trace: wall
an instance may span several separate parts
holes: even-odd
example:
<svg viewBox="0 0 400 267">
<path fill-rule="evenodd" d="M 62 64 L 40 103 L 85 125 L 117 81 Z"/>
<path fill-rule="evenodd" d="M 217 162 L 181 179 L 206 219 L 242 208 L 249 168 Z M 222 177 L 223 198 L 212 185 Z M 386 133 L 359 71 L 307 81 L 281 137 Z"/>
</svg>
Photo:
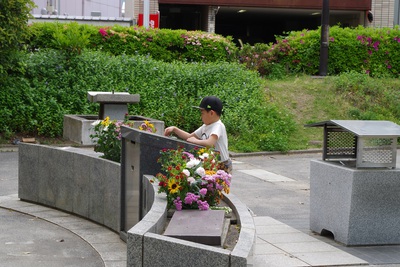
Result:
<svg viewBox="0 0 400 267">
<path fill-rule="evenodd" d="M 82 149 L 70 147 L 52 147 L 33 144 L 19 143 L 18 195 L 20 199 L 52 207 L 78 215 L 103 225 L 118 233 L 120 227 L 119 223 L 120 213 L 120 164 L 115 162 L 99 158 L 101 154 L 95 152 L 91 149 Z"/>
</svg>

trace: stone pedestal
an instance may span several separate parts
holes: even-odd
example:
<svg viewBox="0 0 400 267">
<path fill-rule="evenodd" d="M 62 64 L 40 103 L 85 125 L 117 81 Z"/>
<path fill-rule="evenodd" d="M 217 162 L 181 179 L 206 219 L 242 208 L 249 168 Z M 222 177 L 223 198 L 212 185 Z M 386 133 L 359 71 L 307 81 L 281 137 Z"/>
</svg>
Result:
<svg viewBox="0 0 400 267">
<path fill-rule="evenodd" d="M 318 160 L 312 160 L 310 168 L 310 229 L 315 232 L 320 233 L 327 231 L 332 233 L 335 240 L 349 246 L 356 245 L 383 245 L 400 244 L 400 169 L 359 169 L 344 166 L 337 162 L 329 162 Z"/>
<path fill-rule="evenodd" d="M 104 92 L 88 91 L 88 100 L 96 103 L 100 103 L 99 118 L 102 120 L 108 117 L 112 120 L 124 120 L 126 114 L 128 114 L 128 103 L 138 103 L 140 100 L 140 95 L 136 94 L 130 95 L 132 94 L 121 92 Z"/>
</svg>

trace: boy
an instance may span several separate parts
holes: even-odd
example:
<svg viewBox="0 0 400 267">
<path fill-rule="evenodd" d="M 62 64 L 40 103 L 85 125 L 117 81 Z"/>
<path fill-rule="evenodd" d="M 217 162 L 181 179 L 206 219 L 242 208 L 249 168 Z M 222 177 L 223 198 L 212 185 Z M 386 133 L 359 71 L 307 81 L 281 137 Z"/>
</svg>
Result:
<svg viewBox="0 0 400 267">
<path fill-rule="evenodd" d="M 223 107 L 221 100 L 217 97 L 213 96 L 207 96 L 202 99 L 200 106 L 194 108 L 201 109 L 201 119 L 204 124 L 192 133 L 189 133 L 174 126 L 167 127 L 163 135 L 168 136 L 173 133 L 177 135 L 178 137 L 191 143 L 206 147 L 215 147 L 216 151 L 219 151 L 222 164 L 222 169 L 229 173 L 232 171 L 232 163 L 229 157 L 228 146 L 228 140 L 225 126 L 220 119 L 222 113 Z"/>
</svg>

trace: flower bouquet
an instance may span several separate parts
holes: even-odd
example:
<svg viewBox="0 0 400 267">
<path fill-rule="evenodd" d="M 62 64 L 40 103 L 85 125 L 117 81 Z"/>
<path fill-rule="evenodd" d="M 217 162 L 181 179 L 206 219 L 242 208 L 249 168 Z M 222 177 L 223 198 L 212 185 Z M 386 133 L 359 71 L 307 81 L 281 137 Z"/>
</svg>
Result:
<svg viewBox="0 0 400 267">
<path fill-rule="evenodd" d="M 158 193 L 165 192 L 167 196 L 168 208 L 175 207 L 176 210 L 191 209 L 207 210 L 218 205 L 223 196 L 222 192 L 229 193 L 231 180 L 231 175 L 222 170 L 218 170 L 219 160 L 218 162 L 219 155 L 217 152 L 207 148 L 196 148 L 190 151 L 186 151 L 181 147 L 174 149 L 164 149 L 160 151 L 161 157 L 157 160 L 161 165 L 161 169 L 162 173 L 155 175 L 159 182 L 159 186 Z"/>
<path fill-rule="evenodd" d="M 139 126 L 139 130 L 147 131 L 148 132 L 152 133 L 156 133 L 156 129 L 154 125 L 154 124 L 151 123 L 147 120 L 146 120 Z"/>
<path fill-rule="evenodd" d="M 94 134 L 89 135 L 96 143 L 94 150 L 96 152 L 100 152 L 104 153 L 103 158 L 111 160 L 116 162 L 120 162 L 122 145 L 121 138 L 121 126 L 125 126 L 132 127 L 133 123 L 126 120 L 122 121 L 112 120 L 108 116 L 103 120 L 97 120 L 91 124 L 94 128 Z"/>
<path fill-rule="evenodd" d="M 121 132 L 121 126 L 134 127 L 134 122 L 128 120 L 128 113 L 123 121 L 119 120 L 110 120 L 109 116 L 102 120 L 97 120 L 91 124 L 94 128 L 94 134 L 90 134 L 90 138 L 95 141 L 96 144 L 94 148 L 95 152 L 103 152 L 103 158 L 111 160 L 116 162 L 120 162 L 121 158 L 122 143 L 121 140 L 122 139 Z M 157 132 L 156 131 L 155 125 L 146 120 L 138 127 L 140 131 L 141 130 L 153 133 Z"/>
</svg>

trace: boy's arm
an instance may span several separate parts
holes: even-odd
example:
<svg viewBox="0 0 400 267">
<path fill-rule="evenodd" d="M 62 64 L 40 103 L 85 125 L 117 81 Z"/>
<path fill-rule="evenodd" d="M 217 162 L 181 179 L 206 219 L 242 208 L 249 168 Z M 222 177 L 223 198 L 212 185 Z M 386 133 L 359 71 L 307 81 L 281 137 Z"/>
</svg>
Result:
<svg viewBox="0 0 400 267">
<path fill-rule="evenodd" d="M 164 135 L 167 136 L 171 135 L 173 133 L 179 137 L 180 139 L 187 140 L 189 138 L 194 137 L 195 139 L 195 134 L 193 133 L 189 133 L 176 127 L 177 126 L 169 126 L 171 127 L 167 127 L 164 132 Z"/>
<path fill-rule="evenodd" d="M 218 136 L 214 134 L 212 134 L 208 139 L 203 140 L 196 138 L 196 136 L 189 137 L 189 138 L 185 140 L 188 142 L 193 143 L 201 146 L 210 147 L 214 146 L 218 140 Z"/>
</svg>

